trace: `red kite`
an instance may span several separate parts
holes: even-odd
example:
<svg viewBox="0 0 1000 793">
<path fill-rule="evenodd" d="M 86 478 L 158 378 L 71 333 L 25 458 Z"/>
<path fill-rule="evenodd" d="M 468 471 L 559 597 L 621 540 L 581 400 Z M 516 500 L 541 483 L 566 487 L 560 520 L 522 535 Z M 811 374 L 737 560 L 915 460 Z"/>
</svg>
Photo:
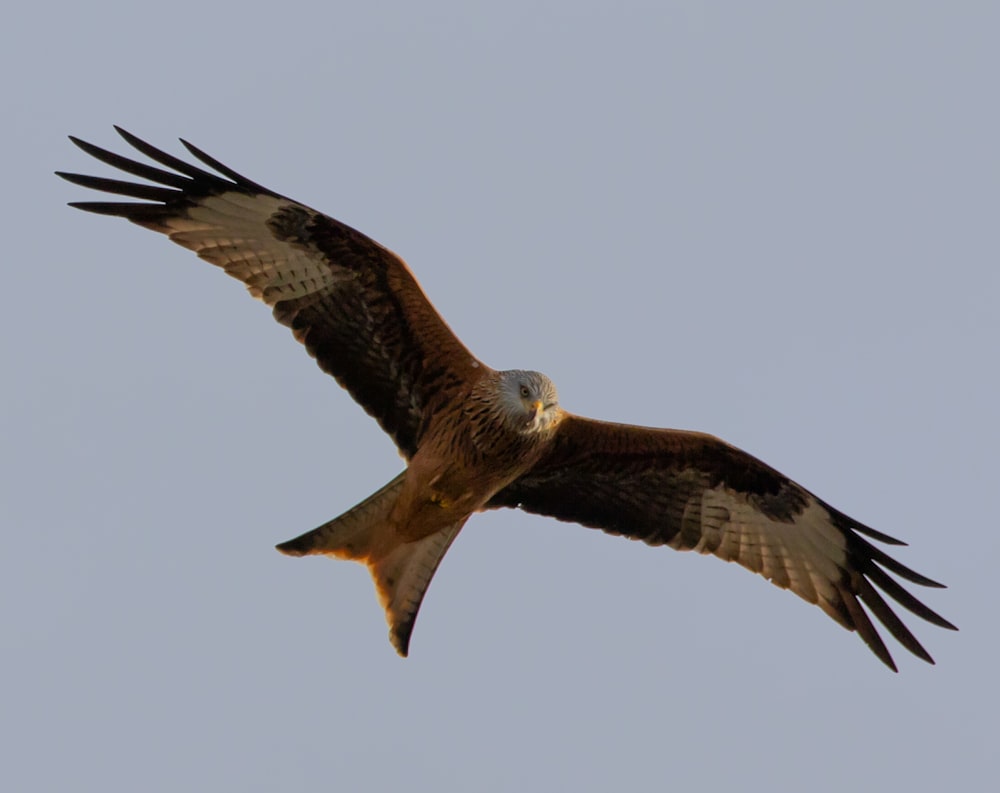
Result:
<svg viewBox="0 0 1000 793">
<path fill-rule="evenodd" d="M 693 550 L 736 562 L 819 607 L 842 626 L 857 633 L 887 666 L 897 668 L 862 603 L 906 649 L 931 664 L 933 660 L 875 587 L 918 616 L 942 628 L 955 629 L 888 574 L 928 587 L 943 586 L 899 563 L 868 540 L 894 545 L 904 543 L 855 521 L 756 458 L 712 436 L 701 433 L 607 423 L 573 415 L 560 408 L 554 383 L 537 371 L 496 371 L 477 359 L 448 328 L 401 259 L 359 231 L 251 181 L 184 141 L 189 152 L 217 174 L 192 165 L 117 129 L 129 144 L 168 170 L 134 161 L 71 137 L 74 143 L 93 157 L 151 184 L 64 173 L 59 175 L 77 184 L 141 202 L 79 202 L 70 205 L 94 213 L 119 216 L 163 234 L 244 283 L 252 295 L 266 303 L 328 374 L 332 375 L 393 439 L 408 467 L 397 477 L 342 516 L 277 547 L 289 555 L 323 554 L 366 563 L 387 616 L 391 644 L 405 657 L 419 605 L 441 559 L 472 513 L 508 506 L 678 550 Z"/>
</svg>

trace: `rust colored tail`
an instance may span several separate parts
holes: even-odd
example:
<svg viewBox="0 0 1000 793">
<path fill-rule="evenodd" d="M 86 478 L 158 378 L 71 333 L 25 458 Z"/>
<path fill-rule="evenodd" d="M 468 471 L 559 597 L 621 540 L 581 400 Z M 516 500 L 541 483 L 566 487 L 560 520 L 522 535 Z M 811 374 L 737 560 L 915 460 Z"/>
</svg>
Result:
<svg viewBox="0 0 1000 793">
<path fill-rule="evenodd" d="M 372 576 L 379 601 L 385 611 L 391 643 L 401 656 L 407 656 L 409 641 L 422 599 L 441 560 L 465 522 L 466 518 L 417 541 L 403 542 L 387 520 L 402 487 L 405 472 L 392 480 L 378 491 L 342 515 L 298 537 L 275 546 L 283 553 L 294 556 L 321 554 L 364 563 Z"/>
</svg>

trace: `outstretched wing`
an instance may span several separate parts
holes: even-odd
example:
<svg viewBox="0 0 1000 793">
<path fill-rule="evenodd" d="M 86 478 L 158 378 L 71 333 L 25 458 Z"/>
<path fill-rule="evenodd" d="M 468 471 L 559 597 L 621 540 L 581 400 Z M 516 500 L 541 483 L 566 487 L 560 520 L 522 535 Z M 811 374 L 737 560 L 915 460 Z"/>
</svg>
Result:
<svg viewBox="0 0 1000 793">
<path fill-rule="evenodd" d="M 569 415 L 561 424 L 550 452 L 529 472 L 493 497 L 488 507 L 515 507 L 656 545 L 713 554 L 727 561 L 734 561 L 815 604 L 845 628 L 857 632 L 875 654 L 895 672 L 895 663 L 861 603 L 910 651 L 930 664 L 934 661 L 875 588 L 876 586 L 911 612 L 936 625 L 953 630 L 954 626 L 923 604 L 885 571 L 922 586 L 942 586 L 897 562 L 862 536 L 893 545 L 905 544 L 853 520 L 752 456 L 709 435 L 600 422 Z"/>
<path fill-rule="evenodd" d="M 96 158 L 153 185 L 67 173 L 57 174 L 78 185 L 144 201 L 140 202 L 76 202 L 70 206 L 97 213 L 118 216 L 163 234 L 244 282 L 251 294 L 272 307 L 276 319 L 291 329 L 324 371 L 335 377 L 394 440 L 406 458 L 415 453 L 423 423 L 440 393 L 486 370 L 460 342 L 433 308 L 404 262 L 392 252 L 351 227 L 252 182 L 184 141 L 191 154 L 219 173 L 211 173 L 161 151 L 116 127 L 129 144 L 168 170 L 137 162 L 72 137 L 73 143 Z"/>
</svg>

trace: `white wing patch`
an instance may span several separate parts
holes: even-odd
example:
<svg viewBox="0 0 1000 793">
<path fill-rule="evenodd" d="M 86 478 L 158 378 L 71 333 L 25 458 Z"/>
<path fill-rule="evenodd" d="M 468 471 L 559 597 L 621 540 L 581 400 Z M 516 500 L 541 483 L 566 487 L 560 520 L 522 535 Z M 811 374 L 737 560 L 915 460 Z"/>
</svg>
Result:
<svg viewBox="0 0 1000 793">
<path fill-rule="evenodd" d="M 845 536 L 832 522 L 826 509 L 810 494 L 805 510 L 788 523 L 769 518 L 747 500 L 745 496 L 721 487 L 705 491 L 701 505 L 702 537 L 693 550 L 703 553 L 711 553 L 727 561 L 733 561 L 763 576 L 778 586 L 789 589 L 810 602 L 820 604 L 837 601 L 837 586 L 847 560 Z"/>
<path fill-rule="evenodd" d="M 182 216 L 171 218 L 164 223 L 164 230 L 173 241 L 193 251 L 200 257 L 224 269 L 226 273 L 242 281 L 252 296 L 273 307 L 279 301 L 307 296 L 324 289 L 345 276 L 331 265 L 319 251 L 304 244 L 298 245 L 275 238 L 267 224 L 268 219 L 279 209 L 295 204 L 287 200 L 265 195 L 247 195 L 234 191 L 203 199 Z"/>
</svg>

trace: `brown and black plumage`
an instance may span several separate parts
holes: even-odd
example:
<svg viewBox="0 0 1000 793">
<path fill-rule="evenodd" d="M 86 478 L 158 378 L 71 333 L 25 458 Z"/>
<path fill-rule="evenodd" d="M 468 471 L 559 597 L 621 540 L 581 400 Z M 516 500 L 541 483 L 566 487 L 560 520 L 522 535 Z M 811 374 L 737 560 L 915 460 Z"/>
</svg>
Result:
<svg viewBox="0 0 1000 793">
<path fill-rule="evenodd" d="M 391 436 L 408 465 L 400 475 L 345 514 L 277 548 L 290 555 L 322 554 L 364 562 L 371 572 L 398 652 L 405 656 L 420 602 L 443 555 L 473 512 L 502 507 L 517 508 L 658 545 L 711 554 L 738 563 L 819 606 L 846 629 L 854 630 L 891 669 L 896 667 L 868 612 L 905 648 L 930 663 L 934 662 L 878 590 L 921 618 L 946 629 L 955 627 L 922 603 L 889 574 L 922 586 L 942 586 L 896 561 L 870 541 L 899 546 L 903 543 L 849 518 L 756 458 L 707 434 L 592 421 L 563 411 L 551 380 L 536 371 L 495 371 L 474 357 L 443 322 L 400 257 L 352 228 L 250 181 L 189 144 L 183 145 L 212 172 L 162 152 L 119 128 L 122 138 L 159 165 L 140 163 L 73 138 L 74 143 L 99 160 L 151 184 L 63 173 L 59 175 L 78 185 L 137 200 L 72 203 L 80 209 L 124 218 L 163 234 L 243 282 L 310 353 Z"/>
</svg>

